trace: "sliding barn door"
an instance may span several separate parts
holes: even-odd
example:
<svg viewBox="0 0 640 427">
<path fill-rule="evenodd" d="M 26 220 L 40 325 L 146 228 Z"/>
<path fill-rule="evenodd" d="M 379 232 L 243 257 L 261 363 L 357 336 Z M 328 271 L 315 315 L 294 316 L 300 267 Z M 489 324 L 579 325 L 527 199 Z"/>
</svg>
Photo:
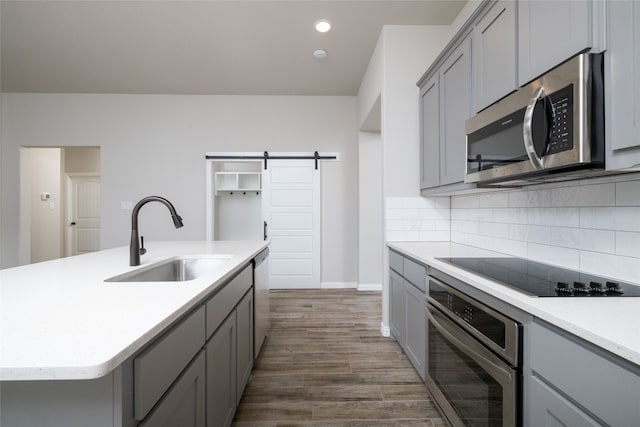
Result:
<svg viewBox="0 0 640 427">
<path fill-rule="evenodd" d="M 270 287 L 275 289 L 300 288 L 320 288 L 320 199 L 320 170 L 314 168 L 314 162 L 307 160 L 269 160 L 268 169 L 263 172 L 263 213 L 267 238 L 270 242 Z"/>
</svg>

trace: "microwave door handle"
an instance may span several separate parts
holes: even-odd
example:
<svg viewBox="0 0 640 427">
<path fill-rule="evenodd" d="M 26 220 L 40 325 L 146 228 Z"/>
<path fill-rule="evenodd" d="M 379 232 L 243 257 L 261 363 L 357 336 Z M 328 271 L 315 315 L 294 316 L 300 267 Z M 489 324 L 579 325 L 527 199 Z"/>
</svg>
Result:
<svg viewBox="0 0 640 427">
<path fill-rule="evenodd" d="M 530 162 L 536 170 L 540 170 L 544 168 L 542 160 L 538 156 L 535 150 L 532 127 L 533 125 L 533 116 L 536 104 L 538 100 L 546 96 L 543 87 L 540 87 L 533 98 L 529 102 L 526 108 L 524 118 L 523 128 L 524 146 Z"/>
</svg>

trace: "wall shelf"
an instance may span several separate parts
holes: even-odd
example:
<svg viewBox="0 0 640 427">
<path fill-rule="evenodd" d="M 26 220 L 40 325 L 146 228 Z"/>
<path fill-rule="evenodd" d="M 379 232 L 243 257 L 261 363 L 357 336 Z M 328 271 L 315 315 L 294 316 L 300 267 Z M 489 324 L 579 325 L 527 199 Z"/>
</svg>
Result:
<svg viewBox="0 0 640 427">
<path fill-rule="evenodd" d="M 235 192 L 260 192 L 261 190 L 262 172 L 234 172 L 224 171 L 224 172 L 215 172 L 215 196 L 220 192 L 228 193 Z"/>
</svg>

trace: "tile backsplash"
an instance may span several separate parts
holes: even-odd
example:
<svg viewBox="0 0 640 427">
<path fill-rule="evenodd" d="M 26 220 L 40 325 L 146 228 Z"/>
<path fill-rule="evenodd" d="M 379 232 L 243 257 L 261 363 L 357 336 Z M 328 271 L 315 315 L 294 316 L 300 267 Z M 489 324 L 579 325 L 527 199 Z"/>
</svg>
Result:
<svg viewBox="0 0 640 427">
<path fill-rule="evenodd" d="M 438 198 L 387 198 L 387 240 L 409 240 L 413 241 L 446 240 L 540 261 L 633 282 L 640 283 L 640 174 L 526 187 L 522 189 Z"/>
</svg>

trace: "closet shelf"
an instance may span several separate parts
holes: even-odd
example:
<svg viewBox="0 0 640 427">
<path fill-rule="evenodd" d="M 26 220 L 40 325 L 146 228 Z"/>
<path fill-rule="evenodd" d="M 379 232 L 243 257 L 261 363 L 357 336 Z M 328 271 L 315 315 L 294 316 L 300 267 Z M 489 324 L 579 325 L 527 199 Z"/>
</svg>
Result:
<svg viewBox="0 0 640 427">
<path fill-rule="evenodd" d="M 224 172 L 215 172 L 215 196 L 220 192 L 257 192 L 261 191 L 262 172 L 234 172 L 224 171 Z"/>
</svg>

